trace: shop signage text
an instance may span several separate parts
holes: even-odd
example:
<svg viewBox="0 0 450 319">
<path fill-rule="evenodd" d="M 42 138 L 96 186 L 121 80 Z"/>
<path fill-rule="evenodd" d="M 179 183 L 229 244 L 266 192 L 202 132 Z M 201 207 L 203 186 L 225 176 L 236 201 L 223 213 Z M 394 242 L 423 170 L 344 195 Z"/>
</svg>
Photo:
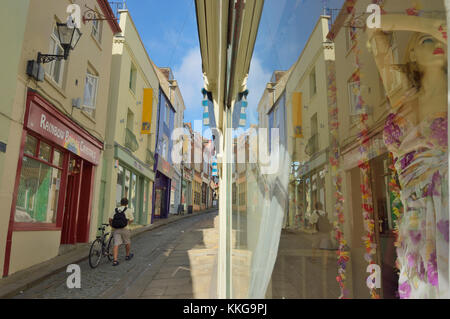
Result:
<svg viewBox="0 0 450 319">
<path fill-rule="evenodd" d="M 69 128 L 54 117 L 31 102 L 28 119 L 27 127 L 32 130 L 41 135 L 45 138 L 61 146 L 84 159 L 96 165 L 98 165 L 100 157 L 100 149 L 95 146 L 83 138 L 78 134 Z"/>
</svg>

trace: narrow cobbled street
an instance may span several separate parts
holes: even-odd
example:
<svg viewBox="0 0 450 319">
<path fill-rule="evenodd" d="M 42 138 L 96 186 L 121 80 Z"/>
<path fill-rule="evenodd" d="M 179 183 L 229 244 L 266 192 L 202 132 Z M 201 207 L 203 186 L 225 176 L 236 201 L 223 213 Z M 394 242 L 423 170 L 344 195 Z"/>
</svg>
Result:
<svg viewBox="0 0 450 319">
<path fill-rule="evenodd" d="M 186 299 L 193 298 L 192 283 L 188 250 L 204 248 L 202 229 L 213 227 L 213 219 L 217 215 L 217 211 L 182 219 L 171 224 L 140 234 L 132 239 L 132 250 L 136 256 L 130 261 L 125 261 L 125 249 L 121 247 L 119 253 L 119 265 L 114 268 L 106 258 L 102 259 L 102 263 L 95 269 L 90 269 L 87 259 L 80 263 L 81 273 L 81 288 L 68 289 L 66 284 L 67 278 L 70 274 L 63 271 L 53 275 L 35 286 L 14 297 L 15 298 L 119 298 Z"/>
</svg>

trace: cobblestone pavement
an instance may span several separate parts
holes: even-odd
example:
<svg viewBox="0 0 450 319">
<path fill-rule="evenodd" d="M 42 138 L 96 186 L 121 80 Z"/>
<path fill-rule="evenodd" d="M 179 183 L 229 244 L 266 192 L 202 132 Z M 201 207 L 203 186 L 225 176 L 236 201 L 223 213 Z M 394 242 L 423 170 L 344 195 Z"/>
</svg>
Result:
<svg viewBox="0 0 450 319">
<path fill-rule="evenodd" d="M 107 258 L 103 258 L 101 264 L 95 269 L 91 269 L 87 260 L 79 263 L 81 270 L 81 288 L 68 289 L 66 284 L 67 278 L 70 274 L 63 271 L 53 275 L 31 288 L 14 297 L 19 299 L 42 298 L 50 299 L 57 298 L 169 298 L 193 298 L 189 262 L 187 251 L 193 248 L 204 248 L 201 229 L 213 227 L 213 220 L 218 211 L 210 213 L 185 218 L 165 226 L 138 235 L 132 239 L 132 251 L 135 255 L 133 259 L 125 262 L 125 248 L 120 246 L 119 255 L 119 266 L 113 267 Z"/>
</svg>

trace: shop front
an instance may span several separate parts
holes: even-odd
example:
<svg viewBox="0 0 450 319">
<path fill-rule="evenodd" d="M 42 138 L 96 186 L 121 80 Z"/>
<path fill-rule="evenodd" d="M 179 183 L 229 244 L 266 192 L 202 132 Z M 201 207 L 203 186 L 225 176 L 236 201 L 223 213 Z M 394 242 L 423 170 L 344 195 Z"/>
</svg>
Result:
<svg viewBox="0 0 450 319">
<path fill-rule="evenodd" d="M 201 202 L 201 209 L 203 210 L 208 208 L 209 190 L 209 182 L 207 174 L 203 173 L 202 172 L 202 176 L 201 193 L 202 194 L 201 197 L 202 197 Z"/>
<path fill-rule="evenodd" d="M 326 190 L 326 176 L 328 172 L 328 166 L 327 162 L 328 156 L 327 152 L 324 152 L 308 162 L 293 167 L 293 173 L 289 185 L 289 208 L 287 217 L 285 223 L 285 227 L 291 229 L 301 230 L 309 232 L 314 231 L 314 223 L 312 220 L 312 214 L 315 209 L 314 206 L 319 203 L 324 210 L 327 206 Z"/>
<path fill-rule="evenodd" d="M 395 247 L 395 225 L 397 218 L 394 212 L 397 205 L 393 192 L 393 188 L 396 183 L 398 178 L 395 172 L 391 170 L 393 164 L 388 152 L 383 142 L 382 134 L 379 133 L 371 137 L 369 144 L 368 151 L 371 196 L 373 200 L 374 226 L 374 240 L 377 247 L 376 262 L 381 266 L 382 274 L 380 291 L 382 298 L 396 298 L 396 293 L 398 289 L 398 276 L 395 265 L 395 261 L 397 257 Z M 343 161 L 349 187 L 348 191 L 354 199 L 349 205 L 348 209 L 352 212 L 352 224 L 357 226 L 353 228 L 351 249 L 353 257 L 353 276 L 359 284 L 366 274 L 366 265 L 363 253 L 364 249 L 363 243 L 357 239 L 364 236 L 363 217 L 360 200 L 361 196 L 361 175 L 358 163 L 361 155 L 357 147 L 349 151 L 344 150 Z M 363 283 L 355 286 L 356 293 L 367 290 Z"/>
<path fill-rule="evenodd" d="M 156 165 L 156 174 L 153 195 L 154 200 L 152 214 L 152 224 L 154 219 L 167 218 L 170 210 L 170 204 L 172 188 L 172 181 L 174 173 L 174 170 L 170 163 L 168 162 L 158 154 L 155 155 Z"/>
<path fill-rule="evenodd" d="M 183 180 L 182 199 L 182 203 L 184 206 L 185 212 L 189 212 L 189 208 L 192 213 L 192 208 L 193 202 L 192 197 L 193 199 L 192 190 L 192 185 L 193 175 L 192 170 L 185 167 L 184 169 Z"/>
<path fill-rule="evenodd" d="M 87 243 L 89 239 L 95 170 L 100 161 L 103 143 L 92 136 L 55 108 L 48 101 L 30 90 L 27 96 L 27 100 L 18 166 L 11 209 L 6 248 L 4 275 L 30 266 L 56 256 L 61 245 L 71 245 L 79 243 Z"/>
<path fill-rule="evenodd" d="M 193 186 L 193 199 L 194 197 L 193 210 L 196 211 L 200 211 L 201 209 L 201 205 L 202 197 L 201 199 L 202 193 L 202 182 L 201 173 L 194 171 Z"/>
<path fill-rule="evenodd" d="M 155 179 L 155 174 L 148 165 L 143 163 L 132 155 L 124 148 L 116 143 L 115 148 L 115 167 L 117 174 L 116 184 L 115 205 L 119 207 L 121 198 L 128 198 L 130 207 L 133 208 L 134 216 L 134 224 L 139 225 L 147 225 L 150 220 L 150 210 L 151 200 L 149 196 Z"/>
<path fill-rule="evenodd" d="M 170 213 L 175 215 L 178 211 L 178 207 L 181 203 L 181 197 L 180 199 L 181 193 L 181 173 L 178 172 L 178 170 L 174 169 L 174 173 L 171 185 L 171 194 L 170 209 Z"/>
</svg>

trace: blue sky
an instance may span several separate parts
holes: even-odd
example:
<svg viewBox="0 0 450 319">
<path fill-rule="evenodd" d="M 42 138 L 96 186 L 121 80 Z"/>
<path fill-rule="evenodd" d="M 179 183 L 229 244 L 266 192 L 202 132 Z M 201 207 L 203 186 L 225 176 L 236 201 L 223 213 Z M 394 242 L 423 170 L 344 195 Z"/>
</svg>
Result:
<svg viewBox="0 0 450 319">
<path fill-rule="evenodd" d="M 127 0 L 126 4 L 135 23 L 151 59 L 160 67 L 171 67 L 178 82 L 183 95 L 186 107 L 185 116 L 185 122 L 202 119 L 201 94 L 203 83 L 194 0 Z M 248 81 L 249 95 L 248 123 L 257 123 L 256 107 L 266 84 L 275 70 L 286 70 L 295 62 L 302 50 L 322 11 L 322 0 L 266 0 L 260 25 Z M 328 0 L 330 8 L 340 8 L 344 0 Z"/>
</svg>

